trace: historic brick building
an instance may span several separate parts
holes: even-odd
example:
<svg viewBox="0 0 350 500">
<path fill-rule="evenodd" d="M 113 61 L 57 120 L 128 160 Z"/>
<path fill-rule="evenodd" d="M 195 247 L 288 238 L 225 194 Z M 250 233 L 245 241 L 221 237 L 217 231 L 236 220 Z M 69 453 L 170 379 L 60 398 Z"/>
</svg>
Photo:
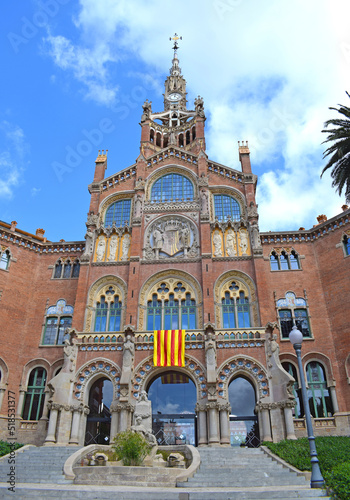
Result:
<svg viewBox="0 0 350 500">
<path fill-rule="evenodd" d="M 276 440 L 303 435 L 305 430 L 294 351 L 287 337 L 294 323 L 304 334 L 302 354 L 316 434 L 348 434 L 350 429 L 350 351 L 349 347 L 350 251 L 350 210 L 345 205 L 341 214 L 329 220 L 321 215 L 316 226 L 308 230 L 259 233 L 258 212 L 255 196 L 257 177 L 252 173 L 248 143 L 239 144 L 240 171 L 210 161 L 206 153 L 204 101 L 198 96 L 192 110 L 187 109 L 186 86 L 175 51 L 170 74 L 165 82 L 164 111 L 154 113 L 148 100 L 143 106 L 140 153 L 135 164 L 106 178 L 107 152 L 98 153 L 93 181 L 89 187 L 91 201 L 86 224 L 86 242 L 48 242 L 39 228 L 35 236 L 17 228 L 15 223 L 0 222 L 1 247 L 0 278 L 0 422 L 1 437 L 7 439 L 8 391 L 15 399 L 18 442 L 80 443 L 107 440 L 130 425 L 135 403 L 144 389 L 152 402 L 154 431 L 159 441 L 222 444 L 253 440 L 259 431 L 261 439 Z M 153 366 L 153 330 L 185 328 L 186 332 L 185 368 L 162 368 Z"/>
</svg>

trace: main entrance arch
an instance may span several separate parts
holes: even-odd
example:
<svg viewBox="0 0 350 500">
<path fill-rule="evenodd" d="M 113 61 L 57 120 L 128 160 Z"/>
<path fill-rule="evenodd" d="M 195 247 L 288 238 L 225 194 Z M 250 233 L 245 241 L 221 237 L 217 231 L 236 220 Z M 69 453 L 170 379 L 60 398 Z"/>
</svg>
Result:
<svg viewBox="0 0 350 500">
<path fill-rule="evenodd" d="M 197 392 L 195 384 L 189 376 L 182 372 L 170 369 L 156 375 L 151 380 L 146 388 L 148 394 L 148 398 L 152 404 L 152 430 L 159 444 L 186 444 L 197 445 L 197 440 L 195 407 L 197 399 Z"/>
<path fill-rule="evenodd" d="M 258 424 L 258 419 L 254 412 L 256 401 L 256 393 L 253 385 L 246 377 L 238 376 L 230 382 L 228 389 L 228 396 L 231 408 L 230 423 L 230 436 L 231 446 L 243 445 L 251 447 L 257 447 L 260 443 Z"/>
<path fill-rule="evenodd" d="M 87 417 L 85 440 L 85 445 L 94 444 L 109 444 L 110 435 L 111 417 L 110 407 L 113 399 L 113 384 L 111 380 L 106 377 L 100 377 L 92 385 L 89 392 L 89 400 L 88 404 L 90 411 Z"/>
</svg>

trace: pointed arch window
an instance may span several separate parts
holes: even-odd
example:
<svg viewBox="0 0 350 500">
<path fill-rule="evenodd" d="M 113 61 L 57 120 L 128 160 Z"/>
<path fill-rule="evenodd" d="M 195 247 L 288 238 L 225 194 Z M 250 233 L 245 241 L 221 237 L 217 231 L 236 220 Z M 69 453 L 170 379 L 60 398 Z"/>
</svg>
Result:
<svg viewBox="0 0 350 500">
<path fill-rule="evenodd" d="M 293 292 L 287 292 L 285 298 L 277 300 L 276 305 L 277 309 L 281 335 L 282 339 L 289 339 L 289 335 L 294 325 L 303 333 L 304 338 L 311 338 L 311 333 L 308 310 L 306 300 L 300 297 L 296 297 Z"/>
<path fill-rule="evenodd" d="M 22 414 L 22 418 L 25 420 L 29 420 L 36 421 L 40 419 L 42 415 L 43 411 L 45 395 L 44 391 L 46 386 L 47 373 L 45 369 L 41 367 L 37 367 L 32 370 L 30 374 L 26 393 L 24 403 Z"/>
<path fill-rule="evenodd" d="M 270 256 L 270 265 L 271 271 L 280 271 L 293 270 L 300 269 L 300 262 L 298 254 L 293 250 L 289 253 L 283 250 L 280 254 L 273 250 Z"/>
<path fill-rule="evenodd" d="M 147 303 L 147 331 L 174 329 L 197 329 L 197 308 L 196 301 L 188 290 L 186 293 L 186 286 L 181 282 L 174 284 L 174 293 L 169 293 L 169 288 L 165 283 L 161 283 L 157 291 Z M 185 296 L 181 299 L 176 298 L 174 294 L 183 294 L 185 291 Z"/>
<path fill-rule="evenodd" d="M 151 200 L 157 202 L 174 201 L 193 201 L 194 197 L 194 191 L 192 183 L 188 178 L 180 174 L 171 173 L 163 176 L 160 178 L 153 184 L 151 192 Z"/>
<path fill-rule="evenodd" d="M 1 253 L 0 264 L 0 269 L 6 270 L 9 268 L 10 258 L 10 252 L 9 250 L 5 250 L 5 251 Z"/>
<path fill-rule="evenodd" d="M 131 199 L 124 199 L 115 202 L 109 206 L 106 212 L 105 219 L 105 226 L 107 227 L 112 226 L 114 223 L 116 227 L 120 227 L 130 223 L 131 203 Z"/>
<path fill-rule="evenodd" d="M 249 297 L 246 296 L 244 291 L 240 290 L 239 286 L 236 282 L 232 282 L 229 288 L 230 291 L 225 291 L 224 296 L 221 301 L 222 305 L 222 312 L 223 328 L 246 328 L 251 326 Z M 235 293 L 232 295 L 231 290 L 239 294 Z"/>
<path fill-rule="evenodd" d="M 80 270 L 80 264 L 79 259 L 76 259 L 72 262 L 71 258 L 66 260 L 59 259 L 55 265 L 53 276 L 54 279 L 65 279 L 78 278 Z"/>
<path fill-rule="evenodd" d="M 215 217 L 217 217 L 219 221 L 225 221 L 229 219 L 233 221 L 240 221 L 241 212 L 239 203 L 233 197 L 226 195 L 218 194 L 214 196 Z"/>
<path fill-rule="evenodd" d="M 101 295 L 99 299 L 96 304 L 95 315 L 95 321 L 94 332 L 114 332 L 121 331 L 122 303 L 112 286 L 110 286 L 106 293 L 107 297 L 110 296 L 110 300 L 106 299 L 106 295 Z"/>
<path fill-rule="evenodd" d="M 332 403 L 326 380 L 324 367 L 318 362 L 314 361 L 307 364 L 306 369 L 308 388 L 308 397 L 311 415 L 316 418 L 322 418 L 332 416 L 333 412 Z"/>
</svg>

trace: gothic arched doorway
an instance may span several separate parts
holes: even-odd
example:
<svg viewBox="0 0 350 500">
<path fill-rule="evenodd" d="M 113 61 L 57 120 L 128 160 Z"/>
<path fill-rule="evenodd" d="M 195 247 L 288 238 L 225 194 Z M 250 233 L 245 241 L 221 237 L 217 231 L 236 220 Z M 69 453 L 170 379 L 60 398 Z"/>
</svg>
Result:
<svg viewBox="0 0 350 500">
<path fill-rule="evenodd" d="M 110 406 L 113 399 L 113 384 L 108 378 L 102 377 L 95 381 L 91 387 L 89 394 L 89 406 L 90 412 L 87 419 L 85 438 L 85 445 L 94 444 L 109 444 L 111 419 Z"/>
<path fill-rule="evenodd" d="M 258 419 L 254 412 L 256 401 L 256 395 L 255 390 L 251 382 L 245 378 L 240 376 L 233 379 L 229 385 L 228 391 L 229 401 L 231 406 L 230 425 L 230 434 L 231 446 L 240 445 L 251 447 L 256 447 L 260 444 L 258 424 Z"/>
<path fill-rule="evenodd" d="M 148 397 L 152 404 L 152 422 L 153 432 L 159 444 L 167 444 L 171 445 L 178 444 L 186 444 L 197 445 L 197 440 L 195 407 L 197 399 L 197 393 L 195 384 L 190 377 L 181 372 L 170 370 L 162 373 L 153 378 L 147 387 Z"/>
</svg>

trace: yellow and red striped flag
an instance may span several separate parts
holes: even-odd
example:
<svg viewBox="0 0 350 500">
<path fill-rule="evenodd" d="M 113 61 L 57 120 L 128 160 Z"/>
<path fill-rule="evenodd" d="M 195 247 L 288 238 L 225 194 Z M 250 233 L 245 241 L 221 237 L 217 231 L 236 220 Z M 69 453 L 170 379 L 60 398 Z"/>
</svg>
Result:
<svg viewBox="0 0 350 500">
<path fill-rule="evenodd" d="M 158 330 L 154 332 L 154 366 L 185 366 L 185 330 Z"/>
</svg>

